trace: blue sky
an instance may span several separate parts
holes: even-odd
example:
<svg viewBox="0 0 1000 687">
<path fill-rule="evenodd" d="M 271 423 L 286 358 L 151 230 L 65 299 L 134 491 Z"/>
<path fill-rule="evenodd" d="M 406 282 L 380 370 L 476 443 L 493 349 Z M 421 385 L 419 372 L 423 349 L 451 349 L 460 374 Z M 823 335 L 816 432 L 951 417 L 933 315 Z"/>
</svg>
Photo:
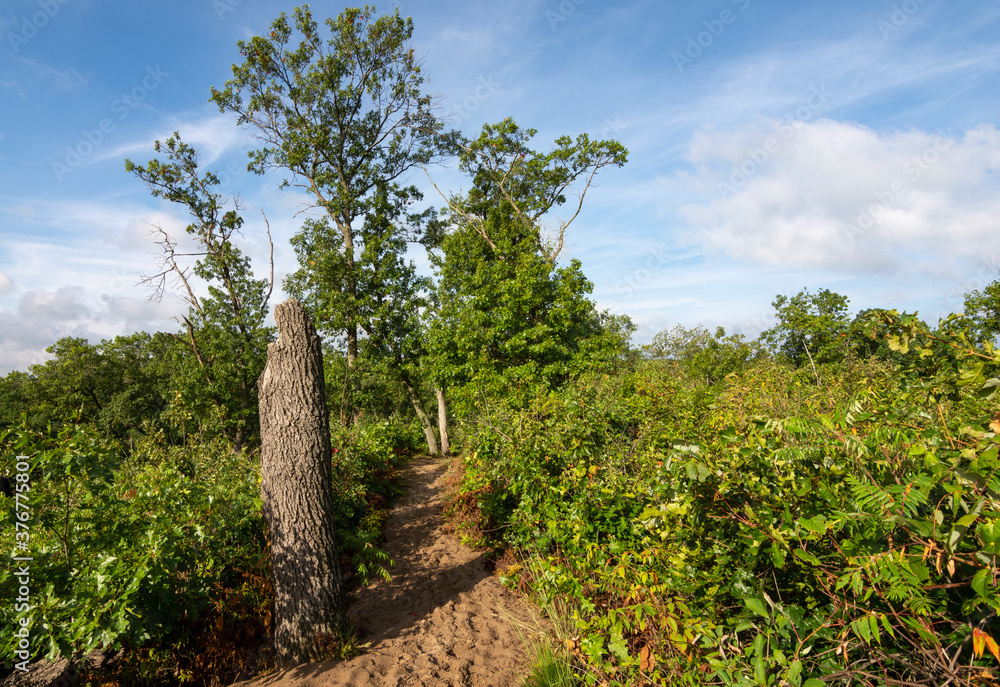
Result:
<svg viewBox="0 0 1000 687">
<path fill-rule="evenodd" d="M 414 48 L 451 124 L 468 135 L 507 116 L 538 131 L 537 148 L 565 134 L 619 139 L 631 152 L 627 167 L 602 171 L 569 235 L 563 257 L 581 259 L 599 305 L 634 318 L 637 344 L 676 324 L 725 327 L 752 337 L 771 324 L 774 295 L 827 288 L 849 296 L 852 310 L 891 306 L 932 320 L 962 308 L 962 295 L 1000 277 L 1000 5 L 929 0 L 796 2 L 737 0 L 692 3 L 517 0 L 506 2 L 405 0 L 376 7 L 414 17 Z M 109 0 L 5 0 L 0 18 L 0 374 L 43 361 L 45 348 L 64 335 L 96 341 L 139 330 L 174 330 L 184 306 L 171 295 L 152 303 L 138 279 L 159 267 L 150 226 L 181 234 L 187 218 L 177 209 L 150 197 L 144 186 L 124 171 L 124 158 L 143 163 L 153 157 L 152 143 L 178 129 L 247 207 L 244 247 L 264 276 L 267 252 L 260 212 L 264 209 L 274 232 L 278 278 L 296 267 L 288 239 L 299 228 L 303 199 L 271 178 L 246 175 L 244 159 L 252 138 L 208 101 L 211 86 L 223 86 L 238 55 L 236 41 L 264 32 L 275 17 L 294 6 L 266 0 L 183 0 L 155 3 Z M 455 191 L 469 183 L 447 168 L 432 171 L 440 188 Z M 345 5 L 314 1 L 312 11 L 319 18 L 337 15 Z M 424 176 L 414 176 L 432 204 L 441 204 Z"/>
</svg>

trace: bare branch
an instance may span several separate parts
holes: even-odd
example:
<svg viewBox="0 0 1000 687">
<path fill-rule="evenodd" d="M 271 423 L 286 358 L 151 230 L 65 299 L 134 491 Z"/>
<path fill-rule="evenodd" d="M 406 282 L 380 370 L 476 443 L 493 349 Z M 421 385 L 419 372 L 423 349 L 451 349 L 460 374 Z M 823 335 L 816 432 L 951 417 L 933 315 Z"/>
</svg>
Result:
<svg viewBox="0 0 1000 687">
<path fill-rule="evenodd" d="M 208 253 L 177 253 L 176 248 L 176 241 L 159 225 L 151 225 L 155 231 L 149 233 L 159 233 L 161 238 L 155 242 L 162 247 L 164 254 L 161 261 L 161 266 L 167 268 L 154 275 L 149 276 L 142 274 L 141 284 L 153 289 L 153 293 L 148 300 L 160 300 L 165 292 L 166 280 L 169 273 L 174 273 L 177 279 L 184 287 L 188 295 L 185 300 L 197 311 L 199 315 L 204 316 L 199 299 L 195 296 L 188 279 L 188 269 L 180 266 L 177 261 L 178 257 L 204 256 Z"/>
<path fill-rule="evenodd" d="M 455 203 L 441 191 L 431 177 L 426 167 L 420 167 L 424 170 L 432 184 L 442 198 L 448 205 L 450 210 L 464 219 L 471 225 L 489 245 L 499 257 L 502 257 L 499 250 L 486 233 L 484 221 L 480 218 L 467 212 Z"/>
<path fill-rule="evenodd" d="M 263 306 L 266 312 L 273 290 L 274 282 L 274 259 L 273 255 L 274 251 L 274 246 L 269 224 L 269 222 L 262 208 L 261 212 L 265 222 L 267 235 L 270 248 L 269 260 L 270 266 L 269 289 L 263 301 Z"/>
</svg>

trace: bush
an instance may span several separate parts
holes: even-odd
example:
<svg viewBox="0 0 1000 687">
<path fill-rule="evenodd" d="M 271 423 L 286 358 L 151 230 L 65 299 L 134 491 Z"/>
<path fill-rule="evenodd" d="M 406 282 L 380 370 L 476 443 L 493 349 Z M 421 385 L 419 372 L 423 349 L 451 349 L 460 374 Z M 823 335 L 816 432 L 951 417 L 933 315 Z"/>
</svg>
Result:
<svg viewBox="0 0 1000 687">
<path fill-rule="evenodd" d="M 199 667 L 196 643 L 200 625 L 210 617 L 220 632 L 237 615 L 254 619 L 261 634 L 268 601 L 264 524 L 260 513 L 258 464 L 221 443 L 190 449 L 164 446 L 161 435 L 148 436 L 126 462 L 120 450 L 87 425 L 68 425 L 54 434 L 38 433 L 22 425 L 0 434 L 0 446 L 5 456 L 26 455 L 24 472 L 7 466 L 25 488 L 25 511 L 4 496 L 0 541 L 5 550 L 30 555 L 30 609 L 17 611 L 9 604 L 2 609 L 4 626 L 13 627 L 24 617 L 30 629 L 32 657 L 85 654 L 96 648 L 159 647 L 163 653 L 134 654 L 134 669 L 150 677 L 164 672 L 181 681 L 195 677 Z M 0 593 L 12 599 L 20 584 L 8 565 L 0 574 Z M 4 655 L 12 657 L 16 640 L 10 632 L 1 639 Z M 19 512 L 29 513 L 28 530 L 14 531 Z"/>
</svg>

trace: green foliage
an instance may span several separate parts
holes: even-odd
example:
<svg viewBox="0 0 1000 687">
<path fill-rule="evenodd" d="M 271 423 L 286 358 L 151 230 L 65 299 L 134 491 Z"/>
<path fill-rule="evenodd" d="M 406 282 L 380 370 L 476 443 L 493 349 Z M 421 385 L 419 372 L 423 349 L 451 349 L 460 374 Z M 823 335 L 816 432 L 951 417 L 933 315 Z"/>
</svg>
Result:
<svg viewBox="0 0 1000 687">
<path fill-rule="evenodd" d="M 995 281 L 984 287 L 982 291 L 976 290 L 966 295 L 964 301 L 965 315 L 973 321 L 972 334 L 975 340 L 982 343 L 995 343 L 1000 333 L 1000 281 Z"/>
<path fill-rule="evenodd" d="M 777 353 L 797 366 L 837 361 L 843 358 L 847 350 L 845 343 L 849 322 L 847 309 L 848 298 L 823 288 L 813 295 L 806 289 L 789 298 L 779 294 L 772 304 L 776 311 L 777 325 L 761 335 L 761 340 Z"/>
<path fill-rule="evenodd" d="M 579 203 L 569 221 L 559 220 L 555 235 L 546 237 L 541 224 L 548 213 L 566 202 L 566 192 L 576 183 L 581 184 L 580 203 L 595 174 L 604 167 L 624 165 L 628 152 L 616 141 L 591 142 L 586 135 L 559 138 L 549 153 L 535 151 L 528 145 L 536 130 L 521 128 L 509 118 L 498 124 L 484 126 L 479 138 L 463 143 L 459 167 L 473 178 L 473 186 L 466 196 L 450 198 L 448 216 L 452 228 L 438 243 L 441 252 L 432 257 L 440 276 L 436 307 L 430 318 L 429 336 L 434 378 L 451 387 L 465 386 L 466 395 L 494 397 L 505 389 L 554 388 L 580 367 L 581 358 L 613 359 L 624 354 L 631 323 L 612 321 L 598 313 L 587 295 L 592 289 L 576 259 L 561 268 L 556 261 L 568 226 L 580 209 Z"/>
<path fill-rule="evenodd" d="M 662 353 L 685 362 L 653 360 L 613 376 L 581 377 L 557 392 L 545 392 L 521 410 L 495 402 L 479 420 L 466 461 L 465 497 L 475 499 L 488 529 L 531 559 L 526 579 L 544 599 L 562 599 L 573 608 L 578 639 L 572 650 L 587 681 L 614 684 L 788 684 L 800 686 L 891 679 L 906 683 L 936 682 L 946 675 L 967 686 L 984 677 L 995 659 L 982 649 L 1000 631 L 996 557 L 1000 492 L 995 392 L 1000 383 L 988 376 L 999 355 L 990 346 L 974 347 L 965 319 L 951 316 L 932 331 L 915 317 L 887 312 L 871 313 L 868 324 L 903 363 L 896 369 L 878 356 L 817 364 L 824 386 L 812 384 L 813 369 L 794 369 L 763 359 L 740 363 L 719 383 L 696 362 L 711 340 L 698 332 L 661 336 Z"/>
<path fill-rule="evenodd" d="M 25 372 L 15 371 L 0 379 L 0 428 L 5 428 L 17 423 L 23 413 L 27 413 L 30 406 L 29 400 L 33 378 Z"/>
<path fill-rule="evenodd" d="M 6 412 L 6 422 L 0 419 L 0 427 L 17 424 L 22 413 L 26 414 L 32 426 L 43 427 L 50 423 L 57 424 L 75 416 L 97 424 L 103 431 L 123 441 L 134 439 L 142 433 L 144 424 L 151 420 L 155 422 L 166 405 L 166 371 L 159 365 L 163 358 L 164 342 L 162 335 L 138 333 L 91 345 L 84 339 L 65 337 L 45 350 L 55 357 L 45 363 L 30 366 L 30 374 L 12 372 L 0 385 L 1 412 Z"/>
<path fill-rule="evenodd" d="M 90 425 L 68 425 L 50 435 L 20 425 L 0 433 L 3 474 L 14 476 L 16 455 L 26 455 L 31 468 L 22 483 L 30 517 L 26 539 L 16 537 L 14 500 L 0 496 L 0 543 L 10 555 L 31 555 L 31 609 L 22 614 L 10 603 L 1 612 L 5 627 L 13 627 L 21 615 L 29 619 L 34 649 L 42 656 L 69 655 L 98 648 L 126 650 L 117 674 L 125 682 L 150 682 L 166 678 L 202 683 L 240 671 L 246 647 L 257 647 L 269 630 L 270 574 L 259 488 L 259 462 L 220 440 L 203 444 L 171 446 L 159 430 L 141 436 L 128 456 Z M 420 441 L 419 430 L 394 420 L 357 425 L 334 436 L 334 487 L 339 545 L 360 585 L 388 574 L 392 563 L 378 545 L 391 500 L 401 493 L 396 469 Z M 17 565 L 11 559 L 0 573 L 0 592 L 12 600 L 20 583 L 13 575 Z M 354 639 L 340 636 L 330 646 L 335 655 L 356 651 Z M 10 657 L 17 639 L 9 632 L 0 647 Z M 242 667 L 253 671 L 264 667 L 262 657 Z"/>
<path fill-rule="evenodd" d="M 227 210 L 223 197 L 214 190 L 220 182 L 213 172 L 200 172 L 197 151 L 183 142 L 177 132 L 163 143 L 154 142 L 156 152 L 166 154 L 166 162 L 154 159 L 144 167 L 126 159 L 125 168 L 146 184 L 152 195 L 182 205 L 195 221 L 185 228 L 201 248 L 192 274 L 207 283 L 208 297 L 196 297 L 188 269 L 179 262 L 175 239 L 160 229 L 164 271 L 145 281 L 162 294 L 168 274 L 183 284 L 190 311 L 182 318 L 186 331 L 173 337 L 179 345 L 171 350 L 174 367 L 172 378 L 171 420 L 186 434 L 188 421 L 196 421 L 199 435 L 224 435 L 239 448 L 258 432 L 257 380 L 265 365 L 267 344 L 274 339 L 274 328 L 264 326 L 273 282 L 255 278 L 249 260 L 233 242 L 244 223 L 237 206 Z"/>
<path fill-rule="evenodd" d="M 344 553 L 352 556 L 352 568 L 361 584 L 366 585 L 373 577 L 390 578 L 389 568 L 392 564 L 387 555 L 377 546 L 383 535 L 383 525 L 392 501 L 402 493 L 398 478 L 398 468 L 420 442 L 419 430 L 395 420 L 388 420 L 336 428 L 333 438 L 333 491 L 336 496 L 334 518 L 338 525 L 338 544 Z"/>
<path fill-rule="evenodd" d="M 401 18 L 398 12 L 377 18 L 374 7 L 348 8 L 336 18 L 325 21 L 330 37 L 324 37 L 308 6 L 295 7 L 291 19 L 283 13 L 272 23 L 270 34 L 237 43 L 244 63 L 233 66 L 233 77 L 222 90 L 212 88 L 212 98 L 222 111 L 237 114 L 239 123 L 257 129 L 263 147 L 250 153 L 250 169 L 260 174 L 272 169 L 287 170 L 293 176 L 282 184 L 294 183 L 307 191 L 323 216 L 307 222 L 293 242 L 300 261 L 300 269 L 288 278 L 288 289 L 306 297 L 317 317 L 317 325 L 345 338 L 348 369 L 356 366 L 360 329 L 366 327 L 382 349 L 395 343 L 371 331 L 388 326 L 401 339 L 409 335 L 391 328 L 411 319 L 419 304 L 413 298 L 417 286 L 411 269 L 403 263 L 402 227 L 412 230 L 409 238 L 419 239 L 420 226 L 433 212 L 413 213 L 408 206 L 421 197 L 415 186 L 403 186 L 400 180 L 409 169 L 429 163 L 450 146 L 453 137 L 443 133 L 443 124 L 435 115 L 430 96 L 422 94 L 424 75 L 409 43 L 413 30 L 412 20 Z M 404 318 L 380 320 L 386 307 Z M 396 350 L 396 359 L 410 354 Z M 360 232 L 357 222 L 366 217 Z"/>
<path fill-rule="evenodd" d="M 681 367 L 686 375 L 695 379 L 702 379 L 710 385 L 717 383 L 733 372 L 744 368 L 748 361 L 761 353 L 756 343 L 748 343 L 742 335 L 727 336 L 724 329 L 719 327 L 713 335 L 700 325 L 690 330 L 678 324 L 673 329 L 662 331 L 656 335 L 651 343 L 643 347 L 644 354 L 652 359 L 672 361 Z"/>
<path fill-rule="evenodd" d="M 256 623 L 261 633 L 267 607 L 265 534 L 260 509 L 257 464 L 219 444 L 190 449 L 169 448 L 159 432 L 145 437 L 128 458 L 88 425 L 67 425 L 51 436 L 21 425 L 0 434 L 5 473 L 13 475 L 14 456 L 25 454 L 30 467 L 25 493 L 30 517 L 26 550 L 15 545 L 14 506 L 5 496 L 0 518 L 0 544 L 13 555 L 31 555 L 31 608 L 26 612 L 36 650 L 49 657 L 89 651 L 98 647 L 161 647 L 170 666 L 192 670 L 196 659 L 194 641 L 199 627 L 210 618 L 221 628 L 226 622 L 218 615 L 219 605 L 237 591 L 246 624 Z M 0 573 L 0 588 L 8 599 L 17 595 L 12 561 Z M 19 615 L 10 603 L 2 609 L 4 626 L 13 627 Z M 16 639 L 6 632 L 2 653 L 11 657 Z M 154 674 L 168 667 L 153 661 L 142 668 Z M 230 618 L 238 605 L 229 603 Z"/>
</svg>

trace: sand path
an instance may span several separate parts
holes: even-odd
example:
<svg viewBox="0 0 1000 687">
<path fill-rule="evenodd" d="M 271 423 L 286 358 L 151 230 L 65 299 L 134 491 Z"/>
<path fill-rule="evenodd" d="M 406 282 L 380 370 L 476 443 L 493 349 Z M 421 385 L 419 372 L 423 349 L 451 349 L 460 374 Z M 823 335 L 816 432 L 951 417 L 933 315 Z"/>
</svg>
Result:
<svg viewBox="0 0 1000 687">
<path fill-rule="evenodd" d="M 409 492 L 394 509 L 387 523 L 385 549 L 396 564 L 391 568 L 392 582 L 378 582 L 355 593 L 348 613 L 367 632 L 362 641 L 372 642 L 366 654 L 346 662 L 312 663 L 256 679 L 248 684 L 254 687 L 395 687 L 414 686 L 511 687 L 522 684 L 528 663 L 523 640 L 538 624 L 531 609 L 489 574 L 484 557 L 460 543 L 455 535 L 445 531 L 442 497 L 446 466 L 438 460 L 418 458 L 403 471 Z"/>
</svg>

